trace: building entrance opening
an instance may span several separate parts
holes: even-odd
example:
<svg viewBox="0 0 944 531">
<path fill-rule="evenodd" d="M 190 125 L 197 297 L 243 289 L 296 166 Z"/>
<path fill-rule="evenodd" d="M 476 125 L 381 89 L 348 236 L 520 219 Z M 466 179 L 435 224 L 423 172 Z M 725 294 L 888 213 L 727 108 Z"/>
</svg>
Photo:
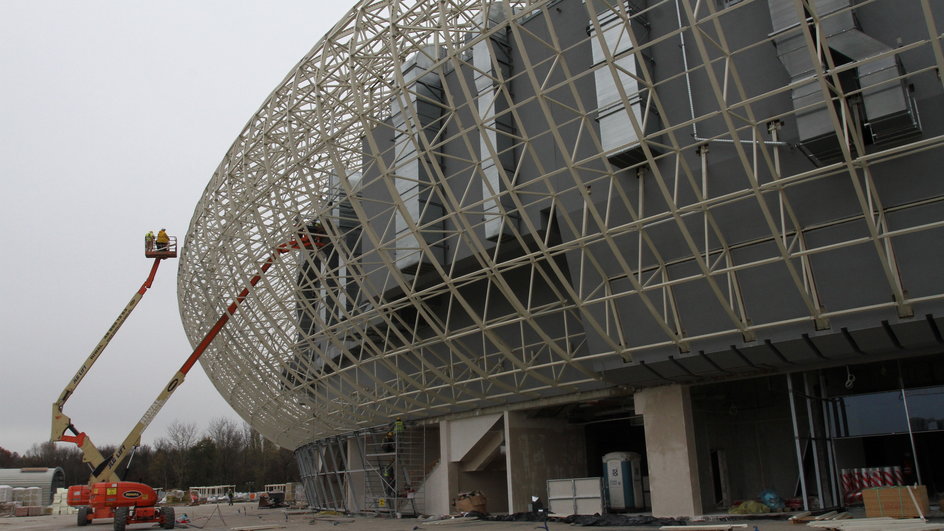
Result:
<svg viewBox="0 0 944 531">
<path fill-rule="evenodd" d="M 648 481 L 648 468 L 643 417 L 634 413 L 631 398 L 596 403 L 591 407 L 585 403 L 576 409 L 579 413 L 571 421 L 583 425 L 586 442 L 587 477 L 602 477 L 609 512 L 643 512 L 651 506 Z"/>
<path fill-rule="evenodd" d="M 736 500 L 757 499 L 764 490 L 772 490 L 784 498 L 792 498 L 798 479 L 791 422 L 788 387 L 784 375 L 692 387 L 692 404 L 695 429 L 702 503 L 705 512 L 726 512 Z"/>
<path fill-rule="evenodd" d="M 843 502 L 848 505 L 862 504 L 862 492 L 864 488 L 903 485 L 924 485 L 932 499 L 944 490 L 944 460 L 938 452 L 944 442 L 944 386 L 938 385 L 944 372 L 944 362 L 934 356 L 823 370 L 829 416 L 828 420 L 836 458 L 836 465 Z"/>
</svg>

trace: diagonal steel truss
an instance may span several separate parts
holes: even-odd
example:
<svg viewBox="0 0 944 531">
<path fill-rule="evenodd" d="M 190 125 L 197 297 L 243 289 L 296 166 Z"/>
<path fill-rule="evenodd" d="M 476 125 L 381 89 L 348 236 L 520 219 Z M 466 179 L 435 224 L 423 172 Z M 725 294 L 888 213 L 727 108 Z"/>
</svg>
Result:
<svg viewBox="0 0 944 531">
<path fill-rule="evenodd" d="M 833 318 L 887 308 L 909 317 L 915 304 L 944 300 L 944 289 L 911 297 L 900 276 L 894 241 L 912 234 L 940 234 L 944 219 L 893 227 L 888 215 L 917 204 L 886 206 L 870 169 L 942 147 L 944 137 L 936 136 L 869 151 L 838 76 L 858 63 L 834 65 L 816 31 L 804 32 L 806 48 L 818 69 L 813 76 L 830 108 L 832 125 L 843 142 L 840 161 L 793 173 L 784 170 L 780 124 L 797 111 L 767 114 L 762 103 L 789 95 L 790 85 L 756 94 L 743 81 L 744 58 L 774 38 L 732 46 L 724 30 L 723 17 L 758 1 L 660 0 L 639 8 L 627 2 L 581 1 L 589 31 L 582 42 L 567 41 L 553 15 L 559 1 L 361 1 L 298 64 L 245 126 L 197 203 L 182 257 L 179 284 L 181 314 L 190 339 L 197 339 L 275 246 L 321 222 L 332 244 L 318 251 L 289 256 L 275 265 L 202 362 L 227 402 L 264 435 L 286 447 L 379 424 L 399 415 L 421 417 L 605 387 L 598 363 L 631 362 L 639 355 L 668 346 L 684 355 L 696 342 L 738 334 L 747 342 L 783 326 L 806 323 L 825 330 Z M 642 101 L 643 117 L 626 113 L 645 161 L 619 180 L 595 125 L 599 109 L 581 97 L 579 86 L 602 69 L 618 80 L 631 76 L 641 88 L 631 93 L 617 85 L 623 102 Z M 888 302 L 825 309 L 812 262 L 840 249 L 867 245 L 881 266 Z M 775 264 L 786 269 L 790 294 L 802 301 L 803 313 L 771 322 L 755 318 L 743 296 L 740 276 Z M 789 192 L 837 176 L 849 180 L 860 208 L 857 214 L 825 222 L 803 223 Z M 605 61 L 591 66 L 576 51 L 604 34 L 601 20 L 614 15 L 628 28 L 639 68 L 630 73 L 604 45 Z M 659 90 L 690 75 L 703 76 L 709 86 L 710 108 L 690 107 L 690 120 L 656 124 L 648 117 L 672 115 Z M 726 324 L 707 332 L 689 333 L 676 291 L 691 282 L 704 282 Z M 944 70 L 940 25 L 929 0 L 920 0 L 926 23 L 902 48 L 929 51 L 930 62 L 908 75 L 937 75 Z M 749 203 L 760 211 L 765 234 L 749 241 L 732 241 L 715 218 L 719 208 Z M 427 175 L 431 198 L 418 216 L 413 216 L 390 176 L 412 161 Z M 686 67 L 667 79 L 655 75 L 646 53 L 665 40 L 682 40 Z M 636 344 L 619 307 L 631 296 L 651 318 L 659 338 Z M 505 40 L 521 54 L 513 70 L 475 65 L 470 59 L 474 46 L 484 42 L 492 53 Z M 403 72 L 409 59 L 423 56 L 440 79 L 441 97 L 432 98 Z M 711 156 L 722 149 L 735 154 L 737 188 L 713 189 Z M 868 229 L 861 237 L 811 246 L 809 231 L 861 221 Z M 667 34 L 638 36 L 635 29 L 660 8 L 678 14 L 679 28 Z M 391 128 L 391 108 L 404 111 L 404 160 L 372 132 Z M 475 112 L 475 77 L 489 79 L 505 109 Z M 508 153 L 491 136 L 503 116 L 513 123 L 514 165 L 498 163 Z M 422 258 L 424 274 L 400 270 L 393 250 L 410 242 Z M 497 185 L 477 192 L 483 159 L 497 161 Z M 496 204 L 505 222 L 498 242 L 481 234 Z M 667 256 L 660 241 L 668 225 L 686 253 Z M 440 108 L 432 125 L 416 112 L 417 100 Z M 813 28 L 823 22 L 807 0 L 785 0 L 811 15 Z M 764 244 L 765 255 L 739 259 L 738 249 Z M 465 153 L 441 162 L 447 144 L 464 146 Z M 723 126 L 701 139 L 698 126 L 719 120 Z M 579 197 L 580 210 L 562 208 L 564 197 Z M 523 213 L 549 211 L 557 224 Z M 605 347 L 589 348 L 587 334 L 602 338 Z M 525 167 L 536 168 L 537 179 L 521 182 Z M 504 23 L 488 24 L 493 9 L 500 9 Z M 413 239 L 393 228 L 399 215 Z M 921 200 L 941 212 L 941 196 Z M 546 119 L 537 121 L 525 115 L 535 109 Z M 448 84 L 447 70 L 463 82 Z"/>
</svg>

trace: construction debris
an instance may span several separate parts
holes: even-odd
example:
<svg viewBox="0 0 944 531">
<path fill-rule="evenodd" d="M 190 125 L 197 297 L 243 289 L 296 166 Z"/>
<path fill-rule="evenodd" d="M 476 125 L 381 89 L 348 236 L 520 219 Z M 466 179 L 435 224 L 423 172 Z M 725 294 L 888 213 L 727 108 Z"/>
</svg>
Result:
<svg viewBox="0 0 944 531">
<path fill-rule="evenodd" d="M 835 521 L 816 521 L 807 523 L 808 527 L 837 531 L 931 531 L 944 530 L 944 523 L 930 523 L 922 519 L 896 519 L 888 517 L 847 519 Z"/>
<path fill-rule="evenodd" d="M 730 531 L 734 529 L 747 528 L 748 524 L 739 524 L 722 523 L 718 524 L 694 525 L 677 525 L 661 526 L 659 530 L 693 530 L 716 531 Z"/>
<path fill-rule="evenodd" d="M 810 512 L 804 512 L 794 515 L 788 519 L 791 523 L 798 524 L 804 524 L 815 521 L 853 519 L 851 513 L 845 512 L 830 511 L 818 515 L 814 515 Z"/>
</svg>

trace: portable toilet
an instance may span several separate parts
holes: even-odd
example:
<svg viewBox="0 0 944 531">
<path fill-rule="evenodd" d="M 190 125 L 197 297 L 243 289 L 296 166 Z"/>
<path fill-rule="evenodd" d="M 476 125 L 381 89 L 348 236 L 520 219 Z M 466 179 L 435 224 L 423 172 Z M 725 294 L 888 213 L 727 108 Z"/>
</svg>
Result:
<svg viewBox="0 0 944 531">
<path fill-rule="evenodd" d="M 608 501 L 608 508 L 616 511 L 636 509 L 642 509 L 644 505 L 641 465 L 641 456 L 634 452 L 610 452 L 603 456 L 604 487 Z"/>
</svg>

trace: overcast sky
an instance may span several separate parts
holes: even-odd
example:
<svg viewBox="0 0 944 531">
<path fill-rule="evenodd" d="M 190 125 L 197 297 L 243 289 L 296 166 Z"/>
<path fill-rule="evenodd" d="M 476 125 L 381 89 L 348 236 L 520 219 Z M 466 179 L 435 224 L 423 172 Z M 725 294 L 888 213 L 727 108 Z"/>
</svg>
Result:
<svg viewBox="0 0 944 531">
<path fill-rule="evenodd" d="M 195 206 L 214 169 L 249 118 L 296 63 L 355 4 L 354 0 L 260 0 L 92 1 L 0 0 L 0 305 L 0 446 L 20 453 L 50 437 L 51 405 L 146 277 L 152 262 L 143 256 L 143 234 L 163 227 L 183 239 Z M 192 350 L 184 335 L 176 299 L 177 260 L 163 261 L 153 286 L 67 404 L 64 412 L 99 445 L 120 443 Z M 203 427 L 216 416 L 238 419 L 199 368 L 194 370 L 144 434 L 145 444 L 165 435 L 167 425 L 176 419 Z"/>
</svg>

